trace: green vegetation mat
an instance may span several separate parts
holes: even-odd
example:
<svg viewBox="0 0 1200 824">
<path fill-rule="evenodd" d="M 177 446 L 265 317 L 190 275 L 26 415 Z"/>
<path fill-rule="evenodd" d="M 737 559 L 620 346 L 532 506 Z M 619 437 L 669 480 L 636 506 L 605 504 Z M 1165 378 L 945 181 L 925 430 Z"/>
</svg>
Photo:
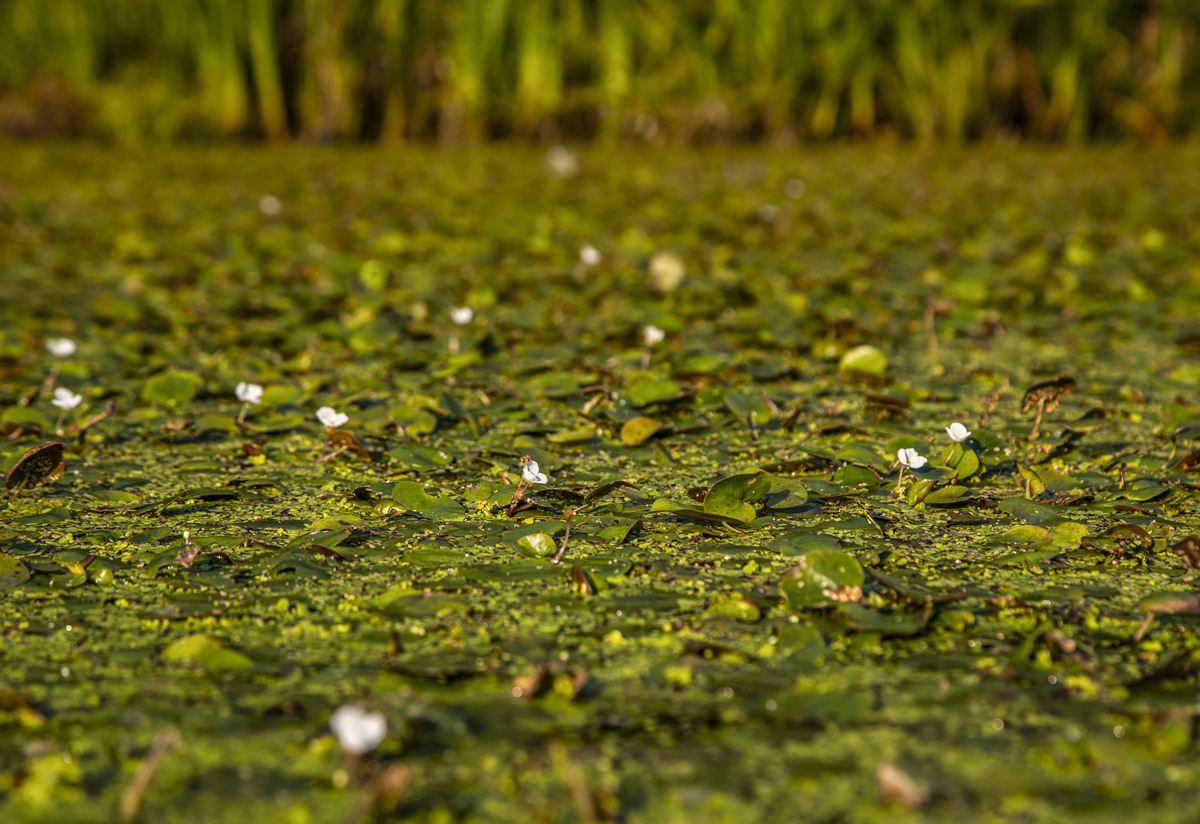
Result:
<svg viewBox="0 0 1200 824">
<path fill-rule="evenodd" d="M 0 819 L 16 822 L 467 821 L 1196 821 L 1197 669 L 1200 454 L 1200 156 L 1195 149 L 1048 151 L 1029 149 L 553 153 L 504 147 L 473 150 L 187 149 L 118 156 L 95 147 L 7 147 L 0 177 L 0 454 L 11 490 L 0 511 Z M 360 758 L 342 754 L 329 715 L 346 703 L 384 714 L 388 736 Z M 242 381 L 266 387 L 260 403 L 243 406 L 234 391 Z M 522 455 L 536 461 L 548 484 L 522 483 Z M 322 405 L 349 417 L 336 431 L 317 422 Z M 64 413 L 50 403 L 63 387 L 83 401 Z M 55 358 L 46 343 L 66 336 L 79 350 Z M 971 434 L 955 444 L 946 429 L 957 421 Z"/>
</svg>

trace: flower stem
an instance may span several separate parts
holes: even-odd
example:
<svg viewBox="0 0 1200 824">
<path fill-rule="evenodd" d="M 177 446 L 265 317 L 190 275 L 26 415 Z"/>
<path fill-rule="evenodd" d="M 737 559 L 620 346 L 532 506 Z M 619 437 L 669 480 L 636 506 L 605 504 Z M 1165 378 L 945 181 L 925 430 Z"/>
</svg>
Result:
<svg viewBox="0 0 1200 824">
<path fill-rule="evenodd" d="M 566 510 L 566 521 L 564 538 L 561 546 L 552 560 L 552 564 L 559 564 L 564 556 L 569 542 L 572 519 L 576 511 L 575 509 Z"/>
<path fill-rule="evenodd" d="M 508 507 L 508 514 L 510 518 L 513 515 L 517 506 L 521 502 L 526 483 L 525 482 L 523 477 L 518 483 Z"/>
</svg>

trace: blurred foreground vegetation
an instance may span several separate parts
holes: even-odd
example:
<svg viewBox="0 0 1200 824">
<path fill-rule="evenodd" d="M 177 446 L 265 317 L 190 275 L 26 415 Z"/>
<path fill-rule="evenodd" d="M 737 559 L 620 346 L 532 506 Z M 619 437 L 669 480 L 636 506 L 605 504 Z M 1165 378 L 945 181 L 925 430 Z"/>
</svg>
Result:
<svg viewBox="0 0 1200 824">
<path fill-rule="evenodd" d="M 1200 7 L 1188 0 L 1071 2 L 1067 0 L 878 0 L 874 2 L 759 0 L 461 0 L 433 3 L 389 0 L 0 0 L 0 134 L 89 134 L 112 140 L 204 140 L 225 137 L 458 141 L 510 137 L 703 142 L 728 139 L 813 140 L 850 136 L 961 140 L 1013 136 L 1038 139 L 1137 138 L 1148 141 L 1194 133 L 1199 110 L 1195 32 Z"/>
</svg>

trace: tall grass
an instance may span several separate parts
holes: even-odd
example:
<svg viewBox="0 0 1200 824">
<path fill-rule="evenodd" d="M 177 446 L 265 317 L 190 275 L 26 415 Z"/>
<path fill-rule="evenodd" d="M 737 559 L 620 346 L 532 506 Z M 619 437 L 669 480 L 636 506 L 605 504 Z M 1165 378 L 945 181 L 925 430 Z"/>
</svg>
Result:
<svg viewBox="0 0 1200 824">
<path fill-rule="evenodd" d="M 851 136 L 962 140 L 1011 135 L 1050 140 L 1137 136 L 1146 140 L 1193 133 L 1200 125 L 1200 65 L 1195 46 L 1200 3 L 1188 0 L 621 0 L 0 0 L 0 94 L 19 102 L 44 78 L 58 79 L 91 114 L 92 131 L 118 138 L 159 137 L 188 139 L 236 136 L 458 141 L 508 135 L 613 139 L 823 139 Z"/>
</svg>

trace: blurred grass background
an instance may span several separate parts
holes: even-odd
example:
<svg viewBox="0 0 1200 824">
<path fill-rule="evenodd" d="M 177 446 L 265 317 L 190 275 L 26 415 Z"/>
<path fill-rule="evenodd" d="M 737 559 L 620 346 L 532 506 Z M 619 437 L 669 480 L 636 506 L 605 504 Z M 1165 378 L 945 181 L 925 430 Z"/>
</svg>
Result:
<svg viewBox="0 0 1200 824">
<path fill-rule="evenodd" d="M 1195 134 L 1200 110 L 1200 63 L 1194 48 L 1200 3 L 1193 0 L 602 0 L 0 0 L 0 134 L 21 136 L 86 135 L 121 143 L 235 138 L 462 142 L 500 138 L 706 142 L 726 140 L 815 141 L 850 137 L 958 141 L 1017 137 L 1042 140 L 1135 139 L 1150 141 Z"/>
</svg>

